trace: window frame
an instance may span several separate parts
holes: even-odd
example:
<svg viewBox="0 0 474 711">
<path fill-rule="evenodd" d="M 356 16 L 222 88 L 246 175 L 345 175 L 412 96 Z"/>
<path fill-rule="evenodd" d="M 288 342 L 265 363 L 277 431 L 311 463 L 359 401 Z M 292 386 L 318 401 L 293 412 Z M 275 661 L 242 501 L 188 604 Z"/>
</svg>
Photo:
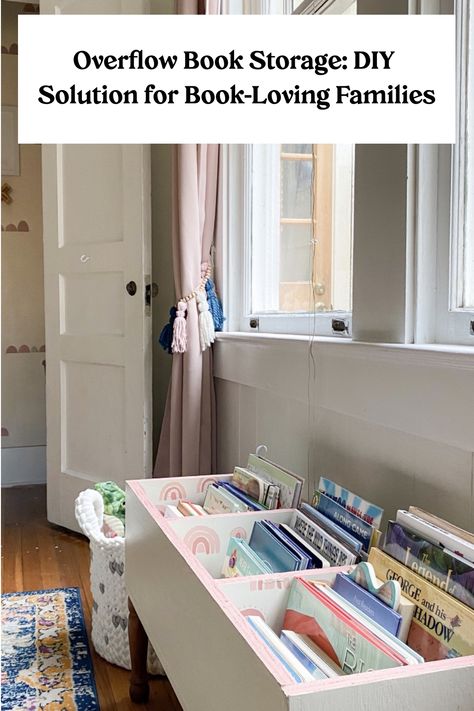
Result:
<svg viewBox="0 0 474 711">
<path fill-rule="evenodd" d="M 289 313 L 270 313 L 253 310 L 251 302 L 252 288 L 252 233 L 253 224 L 252 215 L 252 185 L 253 145 L 244 145 L 237 151 L 233 145 L 229 147 L 234 167 L 234 172 L 242 176 L 241 186 L 243 219 L 241 228 L 243 236 L 243 266 L 242 297 L 240 301 L 242 307 L 238 323 L 238 330 L 246 332 L 257 332 L 300 335 L 336 336 L 350 339 L 352 332 L 352 312 L 339 310 L 325 312 Z M 265 232 L 267 237 L 259 247 L 265 252 L 270 271 L 277 274 L 278 257 L 272 234 Z M 337 320 L 339 330 L 344 324 L 344 332 L 333 328 L 333 320 Z M 240 165 L 234 165 L 237 160 Z"/>
<path fill-rule="evenodd" d="M 448 13 L 456 9 L 457 55 L 457 140 L 455 145 L 418 145 L 417 176 L 417 290 L 415 302 L 415 342 L 465 346 L 474 346 L 473 324 L 474 320 L 474 309 L 459 307 L 459 282 L 462 271 L 461 245 L 463 241 L 464 182 L 465 170 L 466 78 L 464 72 L 469 50 L 474 51 L 474 37 L 469 48 L 467 20 L 469 3 L 470 13 L 474 13 L 474 0 L 439 0 L 436 7 L 439 13 Z M 424 0 L 421 4 L 420 11 L 433 10 Z"/>
</svg>

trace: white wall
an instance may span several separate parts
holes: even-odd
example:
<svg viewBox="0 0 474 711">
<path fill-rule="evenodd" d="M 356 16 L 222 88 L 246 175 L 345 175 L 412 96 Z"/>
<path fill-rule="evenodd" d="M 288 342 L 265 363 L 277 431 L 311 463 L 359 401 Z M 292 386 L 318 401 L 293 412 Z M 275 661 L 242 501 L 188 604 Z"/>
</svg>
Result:
<svg viewBox="0 0 474 711">
<path fill-rule="evenodd" d="M 474 419 L 472 412 L 474 389 L 474 353 L 467 347 L 463 354 L 402 346 L 385 347 L 347 342 L 320 341 L 313 345 L 313 360 L 310 356 L 308 341 L 303 338 L 290 340 L 271 336 L 224 334 L 215 347 L 218 437 L 218 472 L 229 472 L 237 464 L 245 464 L 248 454 L 257 444 L 264 443 L 269 447 L 268 457 L 304 475 L 308 480 L 307 495 L 315 488 L 320 475 L 325 475 L 383 506 L 390 517 L 396 509 L 416 505 L 428 509 L 470 530 L 474 529 L 473 487 L 474 483 Z"/>
<path fill-rule="evenodd" d="M 2 417 L 1 444 L 2 486 L 41 483 L 45 481 L 46 412 L 45 405 L 45 371 L 46 363 L 44 327 L 42 206 L 41 201 L 41 145 L 23 145 L 19 147 L 20 165 L 19 175 L 2 175 L 2 183 L 7 182 L 12 189 L 10 204 L 2 203 L 1 239 L 2 243 L 2 340 L 1 366 L 2 374 Z M 17 106 L 18 36 L 18 14 L 31 14 L 32 8 L 26 4 L 2 2 L 2 83 L 2 104 L 12 106 Z"/>
</svg>

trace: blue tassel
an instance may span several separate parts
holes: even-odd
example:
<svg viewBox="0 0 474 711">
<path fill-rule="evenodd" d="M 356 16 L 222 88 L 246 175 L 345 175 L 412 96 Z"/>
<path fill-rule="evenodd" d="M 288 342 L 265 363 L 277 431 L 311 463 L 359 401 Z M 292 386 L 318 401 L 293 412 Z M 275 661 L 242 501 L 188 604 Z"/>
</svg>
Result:
<svg viewBox="0 0 474 711">
<path fill-rule="evenodd" d="M 216 293 L 214 284 L 211 278 L 208 278 L 206 282 L 205 287 L 207 294 L 208 307 L 213 319 L 215 332 L 222 331 L 225 318 L 223 312 L 222 304 Z"/>
<path fill-rule="evenodd" d="M 176 316 L 177 308 L 174 306 L 170 308 L 169 314 L 170 316 L 169 321 L 163 328 L 160 334 L 159 338 L 159 342 L 163 349 L 171 355 L 172 351 L 173 327 Z"/>
</svg>

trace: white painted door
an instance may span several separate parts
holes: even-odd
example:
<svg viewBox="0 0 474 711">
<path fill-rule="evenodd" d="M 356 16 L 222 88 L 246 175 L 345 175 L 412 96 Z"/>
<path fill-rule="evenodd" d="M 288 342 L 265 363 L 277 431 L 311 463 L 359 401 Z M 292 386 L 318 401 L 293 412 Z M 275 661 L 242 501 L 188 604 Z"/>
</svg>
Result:
<svg viewBox="0 0 474 711">
<path fill-rule="evenodd" d="M 126 479 L 149 476 L 152 470 L 151 393 L 151 313 L 145 302 L 145 289 L 150 280 L 151 257 L 149 145 L 60 145 L 43 147 L 44 261 L 47 377 L 46 388 L 47 416 L 47 468 L 48 520 L 75 530 L 74 501 L 79 492 L 99 481 L 112 480 L 123 486 Z M 41 12 L 77 14 L 94 13 L 136 13 L 146 5 L 138 0 L 42 0 Z"/>
</svg>

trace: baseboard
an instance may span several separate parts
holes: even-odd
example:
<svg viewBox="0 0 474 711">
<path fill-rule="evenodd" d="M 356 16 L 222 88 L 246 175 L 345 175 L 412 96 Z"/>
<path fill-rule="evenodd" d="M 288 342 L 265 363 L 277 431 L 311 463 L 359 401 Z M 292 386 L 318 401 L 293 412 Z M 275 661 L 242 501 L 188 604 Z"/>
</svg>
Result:
<svg viewBox="0 0 474 711">
<path fill-rule="evenodd" d="M 2 448 L 1 459 L 1 487 L 21 486 L 46 483 L 46 446 L 35 446 L 33 447 L 24 447 Z"/>
</svg>

